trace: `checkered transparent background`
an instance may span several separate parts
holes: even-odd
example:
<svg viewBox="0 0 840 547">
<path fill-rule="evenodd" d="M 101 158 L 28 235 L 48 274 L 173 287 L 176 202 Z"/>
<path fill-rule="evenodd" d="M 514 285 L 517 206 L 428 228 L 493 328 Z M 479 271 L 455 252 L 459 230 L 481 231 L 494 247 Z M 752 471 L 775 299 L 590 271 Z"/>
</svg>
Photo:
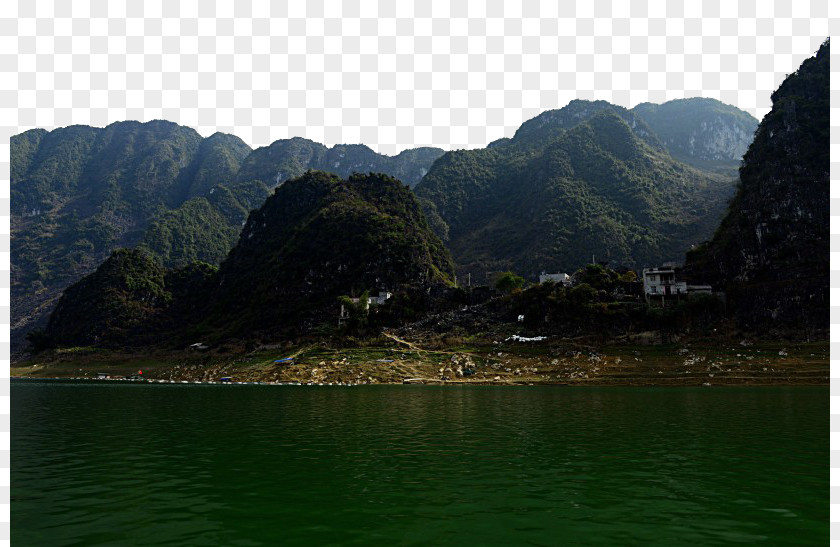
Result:
<svg viewBox="0 0 840 547">
<path fill-rule="evenodd" d="M 0 265 L 0 357 L 5 361 L 0 376 L 0 517 L 0 538 L 9 536 L 9 193 L 9 136 L 33 127 L 51 128 L 73 124 L 103 125 L 124 119 L 148 120 L 162 118 L 193 127 L 205 136 L 217 131 L 234 133 L 255 147 L 283 138 L 301 136 L 327 144 L 363 142 L 381 153 L 393 154 L 405 148 L 428 145 L 449 149 L 481 147 L 513 132 L 524 121 L 545 110 L 562 107 L 573 98 L 602 99 L 625 106 L 695 96 L 713 97 L 746 110 L 760 119 L 770 109 L 770 93 L 840 25 L 840 3 L 817 0 L 795 2 L 710 0 L 684 2 L 611 0 L 488 2 L 337 0 L 249 2 L 174 1 L 112 2 L 107 0 L 48 2 L 7 0 L 0 5 Z M 832 522 L 840 522 L 840 387 L 831 390 L 831 466 Z M 840 185 L 832 193 L 832 285 L 840 288 Z M 839 176 L 840 114 L 832 107 L 832 180 Z M 832 324 L 840 322 L 840 289 L 832 289 Z M 840 540 L 840 524 L 832 524 L 831 537 Z M 832 377 L 840 376 L 840 362 L 832 361 Z"/>
</svg>

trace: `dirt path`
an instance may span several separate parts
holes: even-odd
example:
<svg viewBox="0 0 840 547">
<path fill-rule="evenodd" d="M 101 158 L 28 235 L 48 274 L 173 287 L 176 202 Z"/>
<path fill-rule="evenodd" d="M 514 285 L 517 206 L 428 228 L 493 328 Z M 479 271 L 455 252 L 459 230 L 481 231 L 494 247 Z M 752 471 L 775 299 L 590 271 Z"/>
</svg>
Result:
<svg viewBox="0 0 840 547">
<path fill-rule="evenodd" d="M 388 338 L 400 344 L 406 345 L 411 349 L 418 352 L 428 352 L 431 350 L 426 350 L 417 346 L 414 344 L 398 337 L 386 331 L 383 331 L 383 335 Z M 435 352 L 438 353 L 452 353 L 450 352 Z"/>
<path fill-rule="evenodd" d="M 467 355 L 475 357 L 480 356 L 480 354 L 475 352 L 463 351 L 433 350 L 424 349 L 411 342 L 398 337 L 386 331 L 383 331 L 383 335 L 399 344 L 406 345 L 413 351 L 436 354 L 455 355 Z"/>
</svg>

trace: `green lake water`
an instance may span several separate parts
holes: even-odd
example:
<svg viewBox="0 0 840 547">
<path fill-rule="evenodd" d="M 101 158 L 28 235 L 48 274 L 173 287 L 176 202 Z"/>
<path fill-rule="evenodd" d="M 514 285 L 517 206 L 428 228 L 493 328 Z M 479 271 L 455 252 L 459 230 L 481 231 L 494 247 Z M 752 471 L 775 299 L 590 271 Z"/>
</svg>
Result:
<svg viewBox="0 0 840 547">
<path fill-rule="evenodd" d="M 13 381 L 11 427 L 12 545 L 126 545 L 429 544 L 611 544 L 702 545 L 727 543 L 826 544 L 829 532 L 829 388 L 607 388 L 521 387 L 164 385 Z"/>
</svg>

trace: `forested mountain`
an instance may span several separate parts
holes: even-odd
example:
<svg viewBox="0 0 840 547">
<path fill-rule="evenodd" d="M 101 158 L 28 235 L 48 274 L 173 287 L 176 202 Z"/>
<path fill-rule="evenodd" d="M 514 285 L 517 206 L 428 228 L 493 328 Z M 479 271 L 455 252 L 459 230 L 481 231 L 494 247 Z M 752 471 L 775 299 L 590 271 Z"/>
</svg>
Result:
<svg viewBox="0 0 840 547">
<path fill-rule="evenodd" d="M 117 247 L 131 247 L 144 240 L 146 230 L 154 220 L 192 200 L 201 200 L 214 187 L 232 182 L 250 148 L 236 136 L 217 134 L 205 139 L 192 129 L 164 121 L 118 122 L 103 128 L 72 126 L 51 131 L 33 130 L 12 137 L 10 145 L 11 159 L 11 182 L 12 342 L 17 347 L 24 332 L 43 321 L 64 288 L 94 270 Z M 223 231 L 228 225 L 211 227 Z M 246 206 L 236 197 L 236 206 Z M 193 222 L 205 222 L 204 218 L 194 218 Z M 213 207 L 213 214 L 224 214 Z"/>
<path fill-rule="evenodd" d="M 497 141 L 485 149 L 450 152 L 440 158 L 416 189 L 434 229 L 449 245 L 460 271 L 481 277 L 485 272 L 512 269 L 533 278 L 542 271 L 572 271 L 594 259 L 638 267 L 681 258 L 684 250 L 710 236 L 735 188 L 727 177 L 702 172 L 672 158 L 652 129 L 630 111 L 604 102 L 573 101 L 564 109 L 546 112 L 523 124 L 512 139 Z"/>
<path fill-rule="evenodd" d="M 642 103 L 632 109 L 632 113 L 643 120 L 673 157 L 697 168 L 735 177 L 743 156 L 753 139 L 758 121 L 749 114 L 737 108 L 709 98 L 690 98 L 669 101 L 662 104 Z"/>
<path fill-rule="evenodd" d="M 773 107 L 761 122 L 740 170 L 740 187 L 712 240 L 687 254 L 686 271 L 696 278 L 708 280 L 727 291 L 728 305 L 742 327 L 752 330 L 795 329 L 807 335 L 828 328 L 829 256 L 829 66 L 830 43 L 827 39 L 814 57 L 807 59 L 796 72 L 788 76 L 772 96 Z"/>
<path fill-rule="evenodd" d="M 307 139 L 295 138 L 278 140 L 266 147 L 255 149 L 243 163 L 237 177 L 239 181 L 259 180 L 272 187 L 287 179 L 299 176 L 310 169 L 326 171 L 345 177 L 357 172 L 363 173 L 372 172 L 386 173 L 400 180 L 411 187 L 415 186 L 428 171 L 433 162 L 445 152 L 440 148 L 419 148 L 406 150 L 395 156 L 389 156 L 378 154 L 365 145 L 336 145 L 330 148 Z"/>
<path fill-rule="evenodd" d="M 152 254 L 160 258 L 165 266 L 179 267 L 197 260 L 217 264 L 223 259 L 236 242 L 249 212 L 261 205 L 269 193 L 268 187 L 260 181 L 248 181 L 215 186 L 206 191 L 204 195 L 192 198 L 174 209 L 161 214 L 149 226 L 143 235 L 141 245 Z"/>
<path fill-rule="evenodd" d="M 156 342 L 155 335 L 164 331 L 172 332 L 182 325 L 179 319 L 192 318 L 200 298 L 206 294 L 207 284 L 217 270 L 214 266 L 199 261 L 177 269 L 165 269 L 157 259 L 141 249 L 118 249 L 93 272 L 72 285 L 63 293 L 50 317 L 44 334 L 38 336 L 39 343 L 45 346 L 67 346 L 145 344 Z"/>
<path fill-rule="evenodd" d="M 204 139 L 192 129 L 164 121 L 144 122 L 119 122 L 102 129 L 79 125 L 48 131 L 37 129 L 14 136 L 11 141 L 12 250 L 12 342 L 17 350 L 26 331 L 43 322 L 64 288 L 94 270 L 115 248 L 141 246 L 152 256 L 161 260 L 163 267 L 182 267 L 196 260 L 218 265 L 235 243 L 250 211 L 260 206 L 276 184 L 317 167 L 346 176 L 356 171 L 380 171 L 402 178 L 410 184 L 417 182 L 443 150 L 428 148 L 411 149 L 392 157 L 380 155 L 363 145 L 338 145 L 331 148 L 303 139 L 287 139 L 253 151 L 239 137 L 218 133 Z"/>
<path fill-rule="evenodd" d="M 429 228 L 411 191 L 398 180 L 382 174 L 353 175 L 346 180 L 324 172 L 309 171 L 301 177 L 281 184 L 263 206 L 251 213 L 238 243 L 218 270 L 202 262 L 169 271 L 143 249 L 117 251 L 95 271 L 67 289 L 50 318 L 44 339 L 59 345 L 125 345 L 157 343 L 156 334 L 164 332 L 167 340 L 179 337 L 250 338 L 265 334 L 298 336 L 322 325 L 334 327 L 338 317 L 338 296 L 386 290 L 407 305 L 413 296 L 423 297 L 432 286 L 451 283 L 453 263 L 445 247 Z"/>
<path fill-rule="evenodd" d="M 434 284 L 446 284 L 452 280 L 453 263 L 446 248 L 430 229 L 411 190 L 394 178 L 382 174 L 352 175 L 346 180 L 324 172 L 310 171 L 301 177 L 283 183 L 259 210 L 252 212 L 237 244 L 219 268 L 217 288 L 207 300 L 212 303 L 206 315 L 207 327 L 222 327 L 233 334 L 246 334 L 252 332 L 297 332 L 325 322 L 332 326 L 337 319 L 337 296 L 383 291 L 393 292 L 423 290 Z"/>
</svg>

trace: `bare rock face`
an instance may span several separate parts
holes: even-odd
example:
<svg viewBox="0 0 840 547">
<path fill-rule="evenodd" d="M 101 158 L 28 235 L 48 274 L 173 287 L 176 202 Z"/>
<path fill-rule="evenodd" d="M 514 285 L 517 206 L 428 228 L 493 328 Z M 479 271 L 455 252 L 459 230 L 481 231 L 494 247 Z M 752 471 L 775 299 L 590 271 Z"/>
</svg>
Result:
<svg viewBox="0 0 840 547">
<path fill-rule="evenodd" d="M 691 98 L 670 101 L 662 104 L 643 103 L 633 108 L 632 112 L 646 123 L 658 136 L 662 143 L 672 156 L 697 168 L 736 176 L 742 158 L 753 139 L 759 121 L 749 114 L 734 107 L 709 98 Z"/>
<path fill-rule="evenodd" d="M 828 329 L 829 256 L 828 251 L 829 194 L 829 44 L 828 39 L 814 57 L 807 59 L 797 71 L 789 76 L 772 96 L 773 109 L 762 121 L 740 169 L 740 187 L 727 215 L 711 241 L 687 254 L 686 272 L 697 281 L 705 279 L 726 290 L 731 308 L 740 327 L 752 330 L 774 330 L 810 338 Z"/>
</svg>

